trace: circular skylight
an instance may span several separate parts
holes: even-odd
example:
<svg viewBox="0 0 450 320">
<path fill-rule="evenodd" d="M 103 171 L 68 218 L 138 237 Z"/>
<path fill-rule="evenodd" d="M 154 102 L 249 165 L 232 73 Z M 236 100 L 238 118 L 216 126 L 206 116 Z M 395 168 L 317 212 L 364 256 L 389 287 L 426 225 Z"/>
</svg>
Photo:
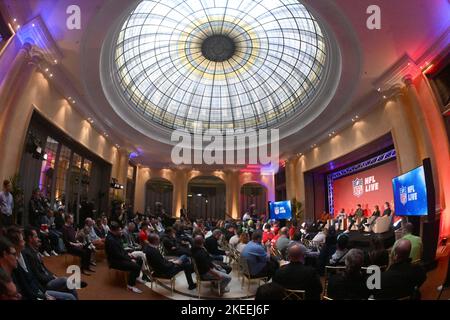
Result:
<svg viewBox="0 0 450 320">
<path fill-rule="evenodd" d="M 293 114 L 302 111 L 315 94 L 322 76 L 326 58 L 325 39 L 318 23 L 307 9 L 296 0 L 176 0 L 166 1 L 148 0 L 141 2 L 125 21 L 116 42 L 115 57 L 117 76 L 124 94 L 133 108 L 145 118 L 170 129 L 182 128 L 193 129 L 200 125 L 205 129 L 259 129 L 273 127 L 288 119 Z"/>
</svg>

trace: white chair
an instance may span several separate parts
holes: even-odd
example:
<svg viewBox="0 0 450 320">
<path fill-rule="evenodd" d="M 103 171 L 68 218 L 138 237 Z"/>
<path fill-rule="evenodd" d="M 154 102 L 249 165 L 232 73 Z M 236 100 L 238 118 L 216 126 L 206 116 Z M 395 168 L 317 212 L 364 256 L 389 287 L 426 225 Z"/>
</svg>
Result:
<svg viewBox="0 0 450 320">
<path fill-rule="evenodd" d="M 373 230 L 374 224 L 375 226 L 376 221 L 373 220 L 377 219 L 377 217 L 371 216 L 367 221 L 365 226 L 364 227 L 364 231 L 367 232 L 372 232 Z"/>
<path fill-rule="evenodd" d="M 391 218 L 388 216 L 382 216 L 377 219 L 374 226 L 373 227 L 373 231 L 375 234 L 379 234 L 384 233 L 389 231 L 391 224 Z"/>
</svg>

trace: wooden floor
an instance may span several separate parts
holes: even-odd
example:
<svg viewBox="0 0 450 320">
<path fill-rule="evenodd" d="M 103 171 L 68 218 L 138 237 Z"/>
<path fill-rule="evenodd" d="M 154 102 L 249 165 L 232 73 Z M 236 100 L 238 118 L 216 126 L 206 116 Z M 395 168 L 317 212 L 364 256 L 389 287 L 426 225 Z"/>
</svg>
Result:
<svg viewBox="0 0 450 320">
<path fill-rule="evenodd" d="M 131 292 L 126 289 L 124 278 L 114 271 L 110 271 L 105 260 L 99 259 L 95 268 L 96 272 L 89 276 L 82 276 L 82 280 L 88 283 L 88 287 L 78 291 L 80 300 L 153 300 L 170 299 L 169 291 L 165 290 L 168 294 L 165 296 L 154 292 L 146 286 L 141 284 L 136 285 L 144 292 L 141 294 L 136 294 Z M 433 300 L 437 299 L 439 292 L 435 289 L 444 282 L 447 272 L 448 262 L 450 250 L 450 245 L 445 250 L 439 251 L 437 256 L 438 262 L 438 267 L 427 274 L 427 279 L 421 289 L 422 299 L 427 300 Z M 45 263 L 50 270 L 59 276 L 67 276 L 66 271 L 67 265 L 72 263 L 72 258 L 67 258 L 67 264 L 65 256 L 45 258 Z M 450 289 L 443 293 L 441 300 L 446 300 L 450 299 Z"/>
</svg>

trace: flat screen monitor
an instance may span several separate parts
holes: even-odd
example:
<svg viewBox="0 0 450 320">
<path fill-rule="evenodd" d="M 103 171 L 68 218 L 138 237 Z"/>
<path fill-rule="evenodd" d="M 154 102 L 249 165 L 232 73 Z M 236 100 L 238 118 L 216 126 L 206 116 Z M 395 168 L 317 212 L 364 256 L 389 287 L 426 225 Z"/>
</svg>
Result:
<svg viewBox="0 0 450 320">
<path fill-rule="evenodd" d="M 428 201 L 426 177 L 424 166 L 419 167 L 395 178 L 392 181 L 394 197 L 395 213 L 398 216 L 426 216 L 428 213 Z"/>
<path fill-rule="evenodd" d="M 292 215 L 291 202 L 289 201 L 283 201 L 279 202 L 269 202 L 269 207 L 270 219 L 275 220 L 288 220 L 292 219 Z"/>
</svg>

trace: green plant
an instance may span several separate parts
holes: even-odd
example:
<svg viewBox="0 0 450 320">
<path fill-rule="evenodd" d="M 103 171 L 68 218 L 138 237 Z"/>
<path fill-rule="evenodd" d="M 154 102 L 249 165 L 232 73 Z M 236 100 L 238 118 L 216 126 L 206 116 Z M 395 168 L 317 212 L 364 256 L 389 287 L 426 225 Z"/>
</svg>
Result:
<svg viewBox="0 0 450 320">
<path fill-rule="evenodd" d="M 300 202 L 295 198 L 293 198 L 291 202 L 292 206 L 293 215 L 294 215 L 297 222 L 299 223 L 303 223 L 304 221 L 304 213 L 303 204 Z"/>
</svg>

